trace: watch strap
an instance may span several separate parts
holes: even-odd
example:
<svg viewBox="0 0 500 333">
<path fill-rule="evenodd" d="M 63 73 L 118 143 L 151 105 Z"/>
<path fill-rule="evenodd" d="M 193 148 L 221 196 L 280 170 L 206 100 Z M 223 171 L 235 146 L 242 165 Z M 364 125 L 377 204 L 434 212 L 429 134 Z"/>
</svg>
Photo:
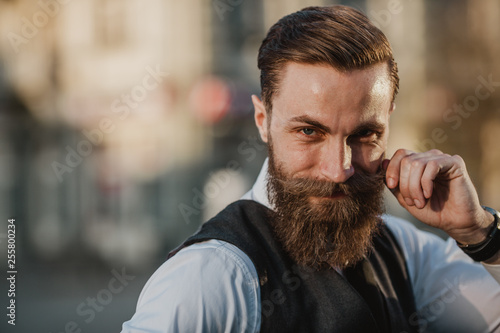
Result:
<svg viewBox="0 0 500 333">
<path fill-rule="evenodd" d="M 492 226 L 485 240 L 479 243 L 470 245 L 465 245 L 458 242 L 457 241 L 457 245 L 471 258 L 476 261 L 485 261 L 493 257 L 500 249 L 500 216 L 499 212 L 489 207 L 483 206 L 483 208 L 494 216 L 494 221 Z"/>
</svg>

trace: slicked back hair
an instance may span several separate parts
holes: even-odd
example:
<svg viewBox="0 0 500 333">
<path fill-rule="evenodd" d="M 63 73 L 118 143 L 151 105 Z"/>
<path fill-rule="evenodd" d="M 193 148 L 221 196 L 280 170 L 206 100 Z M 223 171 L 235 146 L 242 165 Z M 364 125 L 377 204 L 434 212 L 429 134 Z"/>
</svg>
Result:
<svg viewBox="0 0 500 333">
<path fill-rule="evenodd" d="M 399 79 L 397 65 L 394 60 L 391 47 L 384 33 L 372 24 L 366 15 L 351 7 L 337 5 L 325 7 L 308 7 L 284 17 L 272 26 L 260 47 L 258 57 L 258 67 L 261 72 L 260 78 L 261 84 L 261 96 L 267 113 L 271 113 L 273 96 L 279 93 L 279 87 L 285 65 L 289 62 L 312 64 L 327 64 L 340 71 L 349 71 L 357 69 L 363 69 L 375 64 L 387 62 L 389 73 L 393 88 L 393 102 L 399 89 Z"/>
</svg>

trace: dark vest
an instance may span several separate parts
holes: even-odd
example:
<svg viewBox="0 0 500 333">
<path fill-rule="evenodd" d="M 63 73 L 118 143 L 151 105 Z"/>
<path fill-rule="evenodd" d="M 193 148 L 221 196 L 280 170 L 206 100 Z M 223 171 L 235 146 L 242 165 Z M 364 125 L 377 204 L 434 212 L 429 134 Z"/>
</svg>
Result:
<svg viewBox="0 0 500 333">
<path fill-rule="evenodd" d="M 344 271 L 342 276 L 334 268 L 317 271 L 297 264 L 286 254 L 275 237 L 268 222 L 275 212 L 254 201 L 240 200 L 230 205 L 200 228 L 197 233 L 190 237 L 180 246 L 169 254 L 169 259 L 181 249 L 195 243 L 211 239 L 223 240 L 236 246 L 249 256 L 256 268 L 260 281 L 261 302 L 262 310 L 261 332 L 351 332 L 355 333 L 372 332 L 409 332 L 417 332 L 417 328 L 409 324 L 410 316 L 414 321 L 416 314 L 414 298 L 403 254 L 394 237 L 384 224 L 375 239 L 373 249 L 367 257 L 355 266 Z"/>
</svg>

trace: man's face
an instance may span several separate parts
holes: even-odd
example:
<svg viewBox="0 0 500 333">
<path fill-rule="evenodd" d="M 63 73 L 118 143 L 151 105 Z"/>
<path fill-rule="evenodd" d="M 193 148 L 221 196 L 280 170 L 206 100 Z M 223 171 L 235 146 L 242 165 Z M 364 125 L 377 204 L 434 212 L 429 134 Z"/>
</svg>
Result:
<svg viewBox="0 0 500 333">
<path fill-rule="evenodd" d="M 392 109 L 392 88 L 386 64 L 375 65 L 367 69 L 342 73 L 328 66 L 290 63 L 285 68 L 279 92 L 274 99 L 271 119 L 266 113 L 261 102 L 254 96 L 256 111 L 256 121 L 263 140 L 269 143 L 269 183 L 270 199 L 279 217 L 273 225 L 285 248 L 296 261 L 306 265 L 346 267 L 360 260 L 369 248 L 372 235 L 376 229 L 378 217 L 382 210 L 382 192 L 383 186 L 380 168 L 387 141 L 389 116 Z"/>
<path fill-rule="evenodd" d="M 343 183 L 359 170 L 375 174 L 383 158 L 387 143 L 389 117 L 392 110 L 392 87 L 386 63 L 377 64 L 365 69 L 342 73 L 327 65 L 310 65 L 289 62 L 285 67 L 279 91 L 273 98 L 273 107 L 271 119 L 267 115 L 261 102 L 254 96 L 254 102 L 256 109 L 256 122 L 263 140 L 267 143 L 271 136 L 276 161 L 283 166 L 284 172 L 291 178 L 308 178 Z"/>
</svg>

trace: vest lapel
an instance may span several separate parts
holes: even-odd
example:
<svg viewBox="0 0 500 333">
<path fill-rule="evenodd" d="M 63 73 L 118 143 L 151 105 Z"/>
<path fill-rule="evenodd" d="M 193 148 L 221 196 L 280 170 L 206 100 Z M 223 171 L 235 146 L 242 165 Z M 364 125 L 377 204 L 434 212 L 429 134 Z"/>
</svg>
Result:
<svg viewBox="0 0 500 333">
<path fill-rule="evenodd" d="M 386 319 L 388 318 L 387 307 L 382 294 L 377 284 L 373 270 L 369 262 L 365 259 L 364 259 L 354 267 L 346 269 L 344 273 L 346 279 L 350 285 L 360 296 L 363 300 L 366 306 L 368 306 L 372 315 L 372 318 L 376 324 L 380 332 L 390 332 L 390 326 Z"/>
</svg>

